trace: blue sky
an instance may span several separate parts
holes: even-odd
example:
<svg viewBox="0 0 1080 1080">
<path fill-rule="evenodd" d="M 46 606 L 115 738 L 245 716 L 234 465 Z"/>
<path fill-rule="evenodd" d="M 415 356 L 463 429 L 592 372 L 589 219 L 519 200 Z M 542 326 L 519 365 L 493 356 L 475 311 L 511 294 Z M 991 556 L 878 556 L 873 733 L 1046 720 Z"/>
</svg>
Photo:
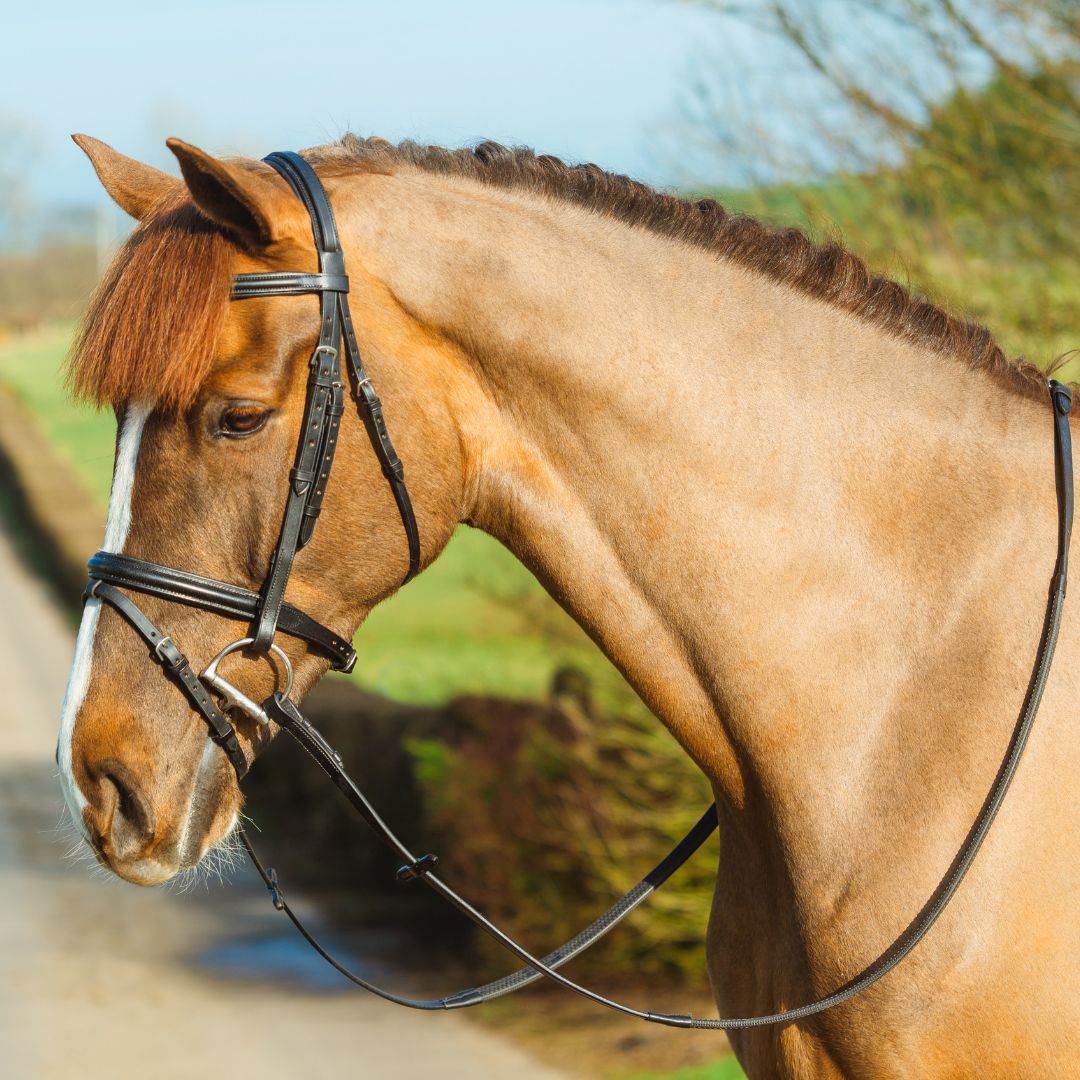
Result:
<svg viewBox="0 0 1080 1080">
<path fill-rule="evenodd" d="M 0 47 L 0 111 L 31 127 L 35 137 L 33 197 L 41 203 L 94 201 L 99 198 L 91 171 L 67 135 L 84 130 L 143 160 L 173 168 L 162 140 L 172 133 L 214 151 L 256 154 L 325 142 L 348 130 L 459 145 L 484 137 L 525 144 L 575 160 L 591 160 L 662 186 L 687 179 L 672 135 L 693 66 L 721 35 L 739 35 L 740 30 L 689 3 L 672 0 L 550 0 L 541 3 L 483 0 L 390 2 L 306 0 L 190 0 L 183 4 L 54 2 L 21 5 L 7 15 Z"/>
</svg>

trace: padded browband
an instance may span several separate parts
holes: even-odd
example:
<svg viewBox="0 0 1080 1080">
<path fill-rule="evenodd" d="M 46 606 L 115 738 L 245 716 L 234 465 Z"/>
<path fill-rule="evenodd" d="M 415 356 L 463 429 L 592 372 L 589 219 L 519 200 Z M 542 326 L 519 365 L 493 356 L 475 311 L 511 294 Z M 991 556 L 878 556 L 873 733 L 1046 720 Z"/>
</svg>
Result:
<svg viewBox="0 0 1080 1080">
<path fill-rule="evenodd" d="M 343 274 L 287 272 L 263 272 L 235 275 L 231 293 L 231 299 L 244 299 L 262 296 L 270 297 L 328 292 L 349 293 L 349 278 Z"/>
<path fill-rule="evenodd" d="M 124 555 L 100 551 L 88 561 L 89 578 L 202 609 L 249 623 L 255 619 L 260 603 L 260 595 L 242 587 Z M 282 632 L 305 641 L 330 660 L 332 668 L 349 673 L 356 662 L 356 654 L 350 643 L 290 604 L 283 602 L 277 626 Z"/>
</svg>

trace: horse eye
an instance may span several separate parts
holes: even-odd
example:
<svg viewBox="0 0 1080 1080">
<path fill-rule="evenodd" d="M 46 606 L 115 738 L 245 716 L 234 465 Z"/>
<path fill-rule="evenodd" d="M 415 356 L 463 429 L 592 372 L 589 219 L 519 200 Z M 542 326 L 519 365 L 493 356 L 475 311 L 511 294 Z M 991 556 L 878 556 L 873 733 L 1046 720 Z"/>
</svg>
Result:
<svg viewBox="0 0 1080 1080">
<path fill-rule="evenodd" d="M 221 434 L 231 437 L 241 437 L 254 434 L 262 428 L 270 415 L 270 411 L 253 405 L 249 406 L 245 405 L 230 408 L 223 414 L 220 423 Z"/>
</svg>

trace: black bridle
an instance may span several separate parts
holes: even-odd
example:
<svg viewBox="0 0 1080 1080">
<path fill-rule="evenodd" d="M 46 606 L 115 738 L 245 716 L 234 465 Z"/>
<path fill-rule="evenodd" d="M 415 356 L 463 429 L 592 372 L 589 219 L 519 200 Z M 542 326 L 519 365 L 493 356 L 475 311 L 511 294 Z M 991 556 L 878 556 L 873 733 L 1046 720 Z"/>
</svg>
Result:
<svg viewBox="0 0 1080 1080">
<path fill-rule="evenodd" d="M 344 260 L 330 202 L 314 169 L 299 155 L 284 151 L 265 159 L 288 183 L 309 211 L 320 272 L 237 274 L 232 299 L 317 293 L 321 298 L 320 335 L 311 359 L 301 435 L 289 483 L 280 535 L 261 592 L 118 554 L 100 551 L 89 561 L 90 582 L 83 599 L 96 598 L 113 606 L 141 636 L 168 677 L 180 687 L 242 779 L 249 765 L 233 728 L 213 695 L 264 724 L 277 723 L 301 744 L 401 863 L 396 875 L 401 881 L 422 880 L 527 966 L 508 976 L 440 999 L 419 1000 L 392 993 L 351 972 L 331 956 L 302 923 L 283 898 L 275 870 L 263 866 L 242 829 L 241 838 L 276 907 L 285 912 L 311 946 L 352 982 L 387 1000 L 421 1010 L 465 1008 L 511 992 L 545 977 L 595 1002 L 643 1020 L 681 1028 L 742 1029 L 795 1022 L 845 1002 L 880 979 L 904 959 L 930 929 L 954 895 L 983 842 L 1009 788 L 1033 725 L 1053 658 L 1066 590 L 1068 550 L 1073 516 L 1073 487 L 1068 388 L 1052 380 L 1048 384 L 1053 411 L 1058 513 L 1057 557 L 1035 666 L 1005 758 L 978 815 L 948 873 L 906 931 L 863 972 L 830 995 L 781 1013 L 747 1018 L 696 1019 L 688 1015 L 646 1011 L 616 1002 L 565 977 L 558 969 L 617 925 L 696 852 L 717 827 L 716 806 L 711 806 L 673 851 L 596 921 L 564 945 L 541 958 L 534 956 L 435 875 L 435 855 L 415 856 L 385 822 L 349 776 L 339 755 L 290 701 L 291 664 L 274 640 L 277 631 L 301 639 L 343 673 L 351 671 L 357 659 L 350 643 L 283 599 L 294 558 L 312 536 L 329 478 L 344 410 L 343 353 L 364 427 L 395 498 L 408 544 L 407 582 L 418 572 L 421 558 L 418 529 L 400 461 L 387 434 L 380 403 L 364 368 L 351 322 Z M 171 638 L 156 627 L 122 590 L 141 592 L 251 623 L 250 635 L 226 647 L 199 676 Z M 220 659 L 239 648 L 255 655 L 275 654 L 286 668 L 286 687 L 258 706 L 216 673 Z"/>
</svg>

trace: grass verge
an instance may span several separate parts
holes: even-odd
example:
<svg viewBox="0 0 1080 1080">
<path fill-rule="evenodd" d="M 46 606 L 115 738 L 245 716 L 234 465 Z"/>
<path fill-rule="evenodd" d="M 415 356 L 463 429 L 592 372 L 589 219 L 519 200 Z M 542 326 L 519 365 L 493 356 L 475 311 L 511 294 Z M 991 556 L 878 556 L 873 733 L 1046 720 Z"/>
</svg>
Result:
<svg viewBox="0 0 1080 1080">
<path fill-rule="evenodd" d="M 745 1074 L 733 1056 L 728 1056 L 706 1065 L 662 1073 L 643 1073 L 634 1075 L 626 1080 L 745 1080 Z"/>
</svg>

